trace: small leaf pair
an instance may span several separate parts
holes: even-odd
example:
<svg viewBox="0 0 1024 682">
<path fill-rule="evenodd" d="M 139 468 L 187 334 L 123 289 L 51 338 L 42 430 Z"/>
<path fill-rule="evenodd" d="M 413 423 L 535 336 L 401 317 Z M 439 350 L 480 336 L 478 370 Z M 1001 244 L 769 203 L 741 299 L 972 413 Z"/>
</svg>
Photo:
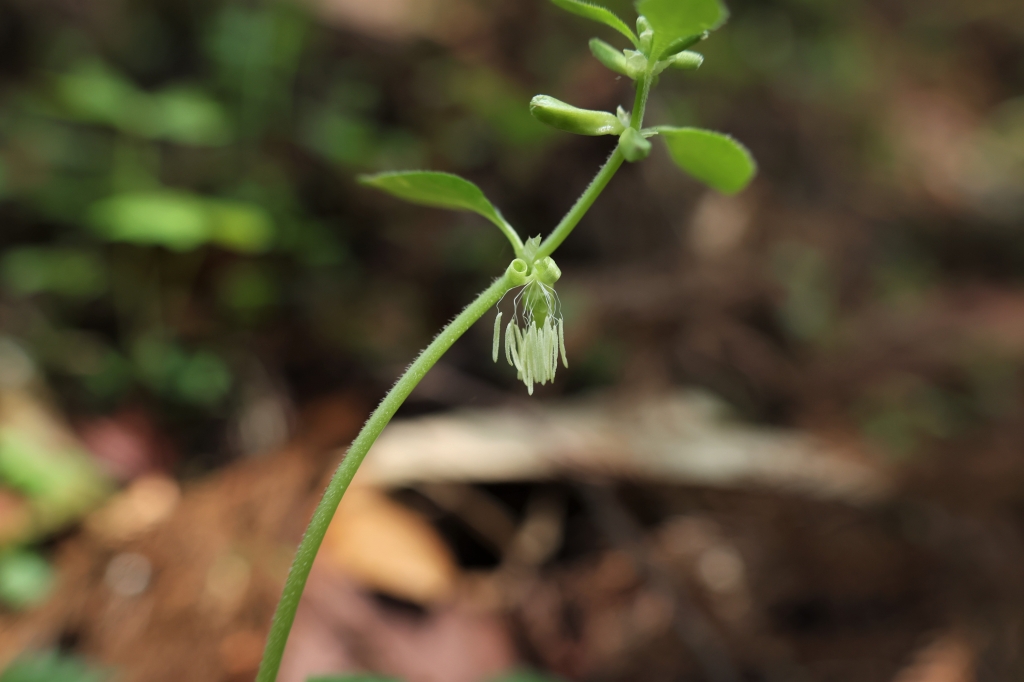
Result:
<svg viewBox="0 0 1024 682">
<path fill-rule="evenodd" d="M 593 38 L 589 43 L 590 50 L 595 58 L 610 70 L 635 80 L 645 73 L 649 64 L 648 60 L 642 53 L 635 50 L 627 50 L 621 51 L 607 43 L 597 38 Z M 704 59 L 701 54 L 684 49 L 657 62 L 653 70 L 653 75 L 657 75 L 667 68 L 672 67 L 684 70 L 694 70 L 700 67 Z"/>
<path fill-rule="evenodd" d="M 653 33 L 650 44 L 645 52 L 648 58 L 658 60 L 676 53 L 690 46 L 683 43 L 724 24 L 728 16 L 728 12 L 719 0 L 639 0 L 636 4 L 637 11 L 646 21 Z M 581 0 L 551 0 L 560 8 L 612 28 L 628 38 L 638 50 L 642 48 L 641 39 L 616 15 L 605 7 Z"/>
<path fill-rule="evenodd" d="M 698 128 L 662 126 L 649 130 L 657 133 L 665 142 L 673 161 L 683 170 L 698 180 L 725 194 L 734 194 L 746 188 L 757 169 L 751 153 L 741 144 L 728 135 Z M 522 255 L 523 245 L 518 235 L 484 194 L 475 184 L 452 174 L 429 171 L 405 171 L 384 173 L 361 177 L 360 182 L 415 204 L 438 208 L 474 212 L 495 224 L 509 239 L 517 255 Z M 647 146 L 638 153 L 637 160 L 649 152 L 649 143 L 638 134 L 639 147 Z"/>
</svg>

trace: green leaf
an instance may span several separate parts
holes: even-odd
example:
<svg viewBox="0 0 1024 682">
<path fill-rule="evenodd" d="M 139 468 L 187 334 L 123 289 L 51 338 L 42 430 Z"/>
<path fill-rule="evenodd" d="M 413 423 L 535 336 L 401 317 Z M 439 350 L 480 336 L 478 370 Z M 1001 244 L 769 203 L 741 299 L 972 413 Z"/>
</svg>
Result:
<svg viewBox="0 0 1024 682">
<path fill-rule="evenodd" d="M 649 21 L 654 31 L 654 40 L 650 56 L 654 59 L 658 59 L 669 45 L 680 39 L 698 35 L 707 30 L 714 30 L 723 24 L 728 17 L 728 11 L 719 0 L 639 0 L 636 4 L 637 11 Z"/>
<path fill-rule="evenodd" d="M 220 277 L 217 286 L 217 293 L 220 303 L 245 321 L 250 321 L 259 316 L 262 311 L 278 303 L 280 299 L 280 285 L 272 270 L 256 262 L 242 261 L 228 266 Z"/>
<path fill-rule="evenodd" d="M 207 146 L 217 146 L 227 144 L 231 139 L 231 127 L 227 114 L 219 103 L 197 88 L 185 87 L 174 87 L 162 91 L 153 96 L 154 105 L 153 110 L 155 123 L 153 133 L 155 137 L 186 145 Z"/>
<path fill-rule="evenodd" d="M 229 368 L 220 358 L 209 352 L 199 351 L 188 359 L 174 378 L 176 393 L 181 399 L 190 404 L 211 408 L 220 403 L 231 388 L 232 376 Z"/>
<path fill-rule="evenodd" d="M 106 266 L 99 256 L 91 251 L 68 248 L 27 246 L 10 250 L 0 258 L 0 272 L 6 285 L 16 293 L 26 295 L 46 292 L 76 299 L 90 299 L 102 294 L 108 286 Z"/>
<path fill-rule="evenodd" d="M 430 171 L 403 171 L 360 176 L 359 180 L 362 184 L 376 188 L 412 203 L 432 207 L 476 212 L 504 230 L 505 222 L 498 211 L 475 184 L 453 174 Z"/>
<path fill-rule="evenodd" d="M 555 5 L 569 12 L 609 26 L 630 39 L 634 46 L 638 46 L 638 39 L 630 28 L 616 15 L 605 7 L 581 0 L 551 0 Z"/>
<path fill-rule="evenodd" d="M 0 600 L 7 606 L 17 610 L 24 609 L 41 603 L 49 594 L 54 582 L 54 572 L 49 563 L 36 552 L 21 550 L 13 550 L 0 555 Z"/>
<path fill-rule="evenodd" d="M 332 107 L 325 107 L 311 114 L 303 123 L 300 137 L 307 147 L 336 163 L 347 166 L 364 166 L 371 165 L 375 152 L 379 149 L 381 134 L 373 124 L 360 118 L 338 112 Z"/>
<path fill-rule="evenodd" d="M 211 238 L 211 227 L 206 202 L 200 197 L 186 193 L 163 190 L 163 191 L 134 192 L 118 194 L 93 204 L 88 211 L 88 222 L 99 234 L 112 241 L 129 242 L 144 245 L 158 245 L 177 251 L 186 251 L 199 247 Z"/>
<path fill-rule="evenodd" d="M 130 128 L 130 122 L 144 107 L 148 97 L 129 80 L 100 62 L 90 62 L 79 65 L 75 70 L 58 77 L 55 83 L 57 95 L 69 113 L 82 120 L 109 125 L 122 129 Z"/>
<path fill-rule="evenodd" d="M 756 164 L 750 152 L 740 143 L 728 135 L 698 128 L 678 128 L 663 126 L 656 129 L 664 140 L 675 163 L 686 172 L 717 190 L 727 194 L 737 193 L 747 186 L 756 172 Z"/>
<path fill-rule="evenodd" d="M 56 445 L 48 440 L 49 435 L 46 431 L 34 432 L 25 425 L 0 427 L 0 482 L 22 493 L 29 501 L 33 512 L 31 526 L 24 529 L 24 534 L 13 536 L 17 540 L 29 540 L 49 533 L 79 518 L 109 496 L 108 485 L 95 460 L 82 450 Z M 79 352 L 77 345 L 72 352 Z"/>
<path fill-rule="evenodd" d="M 225 248 L 242 253 L 260 253 L 269 249 L 274 237 L 274 229 L 271 217 L 265 210 L 258 206 L 244 202 L 221 200 L 206 200 L 211 226 L 211 241 Z"/>
<path fill-rule="evenodd" d="M 674 40 L 664 49 L 660 57 L 664 60 L 675 55 L 680 52 L 684 51 L 709 37 L 709 32 L 705 31 L 699 34 L 688 36 Z"/>
<path fill-rule="evenodd" d="M 118 194 L 94 203 L 88 211 L 87 221 L 99 234 L 109 240 L 152 246 L 161 246 L 177 251 L 189 251 L 210 242 L 237 252 L 250 253 L 263 252 L 269 248 L 274 235 L 272 219 L 262 208 L 250 203 L 206 198 L 200 195 L 172 190 L 156 190 Z"/>
<path fill-rule="evenodd" d="M 107 674 L 88 666 L 78 658 L 54 653 L 44 653 L 22 656 L 3 671 L 0 675 L 0 682 L 100 682 L 109 678 Z"/>
</svg>

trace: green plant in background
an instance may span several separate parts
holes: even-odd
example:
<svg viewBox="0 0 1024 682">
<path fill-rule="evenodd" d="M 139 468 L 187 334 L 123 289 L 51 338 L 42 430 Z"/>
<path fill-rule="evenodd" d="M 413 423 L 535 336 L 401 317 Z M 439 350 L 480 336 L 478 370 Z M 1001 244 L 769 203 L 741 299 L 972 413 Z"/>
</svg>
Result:
<svg viewBox="0 0 1024 682">
<path fill-rule="evenodd" d="M 674 163 L 692 176 L 725 193 L 736 193 L 747 185 L 756 171 L 750 152 L 727 135 L 702 129 L 665 126 L 643 128 L 644 111 L 652 87 L 660 74 L 670 68 L 692 69 L 699 67 L 704 58 L 689 49 L 725 22 L 728 13 L 718 0 L 639 0 L 636 34 L 609 9 L 578 0 L 552 0 L 560 8 L 614 28 L 631 42 L 631 48 L 621 51 L 595 38 L 590 48 L 601 63 L 635 81 L 636 93 L 632 111 L 607 112 L 582 110 L 547 96 L 534 97 L 529 109 L 537 119 L 556 128 L 583 135 L 612 135 L 618 138 L 615 150 L 574 205 L 546 238 L 534 237 L 524 240 L 474 184 L 449 174 L 423 171 L 388 173 L 362 177 L 363 183 L 417 204 L 477 213 L 496 225 L 509 241 L 516 255 L 505 271 L 436 336 L 399 379 L 367 421 L 335 473 L 301 541 L 274 617 L 256 682 L 272 682 L 276 678 L 288 636 L 312 564 L 334 512 L 372 444 L 419 381 L 463 333 L 514 288 L 522 288 L 514 298 L 516 310 L 504 333 L 506 357 L 532 394 L 533 384 L 553 380 L 558 359 L 567 364 L 560 313 L 554 286 L 561 273 L 551 256 L 590 208 L 624 162 L 637 162 L 649 156 L 653 136 L 662 138 Z M 493 357 L 496 362 L 501 335 L 501 317 L 496 318 Z"/>
<path fill-rule="evenodd" d="M 0 554 L 0 600 L 11 609 L 24 609 L 41 603 L 49 594 L 54 581 L 54 571 L 45 558 L 35 552 L 26 550 L 8 550 Z"/>
<path fill-rule="evenodd" d="M 310 104 L 293 94 L 299 54 L 309 46 L 309 17 L 292 2 L 270 2 L 247 6 L 217 1 L 194 16 L 196 74 L 185 75 L 149 44 L 122 56 L 98 48 L 74 26 L 65 37 L 41 45 L 43 68 L 36 79 L 14 84 L 0 99 L 0 195 L 33 229 L 10 229 L 0 245 L 0 283 L 21 314 L 7 317 L 4 331 L 21 339 L 50 378 L 67 381 L 89 409 L 117 407 L 137 387 L 162 400 L 201 412 L 219 414 L 237 380 L 232 366 L 246 364 L 217 326 L 188 320 L 200 306 L 211 268 L 220 306 L 238 322 L 253 328 L 280 299 L 277 271 L 336 267 L 344 245 L 307 215 L 282 164 L 261 142 L 290 128 L 293 107 Z M 125 17 L 145 24 L 150 8 L 142 7 Z"/>
<path fill-rule="evenodd" d="M 0 682 L 102 682 L 111 678 L 108 672 L 95 669 L 77 658 L 52 652 L 47 652 L 21 657 L 0 674 Z"/>
</svg>

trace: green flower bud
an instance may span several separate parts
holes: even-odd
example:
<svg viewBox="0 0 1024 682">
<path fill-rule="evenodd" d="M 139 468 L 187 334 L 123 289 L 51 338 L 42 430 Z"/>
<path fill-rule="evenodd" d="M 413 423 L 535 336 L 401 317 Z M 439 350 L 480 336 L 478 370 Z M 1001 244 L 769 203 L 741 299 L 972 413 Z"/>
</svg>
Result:
<svg viewBox="0 0 1024 682">
<path fill-rule="evenodd" d="M 621 105 L 617 107 L 616 114 L 617 117 L 622 124 L 624 129 L 630 126 L 631 118 L 631 114 L 625 111 Z"/>
<path fill-rule="evenodd" d="M 678 39 L 674 41 L 664 50 L 660 56 L 663 60 L 671 56 L 683 50 L 685 50 L 697 43 L 706 39 L 710 36 L 708 31 L 703 31 L 702 33 Z"/>
<path fill-rule="evenodd" d="M 592 38 L 589 43 L 590 50 L 595 58 L 610 70 L 623 75 L 629 75 L 626 68 L 626 57 L 623 52 L 615 48 L 609 44 L 597 38 Z"/>
<path fill-rule="evenodd" d="M 648 64 L 647 57 L 641 52 L 633 50 L 625 50 L 623 53 L 626 59 L 626 75 L 635 80 L 646 71 Z"/>
<path fill-rule="evenodd" d="M 673 67 L 684 70 L 695 70 L 700 67 L 704 59 L 703 55 L 692 51 L 683 51 L 665 59 L 658 61 L 655 66 L 652 72 L 656 77 L 669 67 Z"/>
<path fill-rule="evenodd" d="M 594 136 L 601 135 L 618 134 L 622 132 L 624 126 L 615 115 L 609 112 L 580 109 L 549 96 L 543 95 L 537 95 L 530 102 L 530 112 L 535 118 L 544 123 L 561 130 L 578 134 Z"/>
<path fill-rule="evenodd" d="M 645 17 L 641 15 L 637 20 L 637 31 L 639 35 L 640 51 L 645 55 L 650 55 L 654 33 L 653 28 Z"/>
<path fill-rule="evenodd" d="M 537 280 L 549 286 L 553 286 L 561 276 L 561 271 L 555 262 L 551 257 L 546 257 L 535 263 L 534 270 Z"/>
<path fill-rule="evenodd" d="M 704 56 L 697 52 L 688 50 L 684 50 L 674 55 L 666 61 L 673 67 L 685 70 L 695 70 L 701 66 L 704 60 Z"/>
<path fill-rule="evenodd" d="M 651 150 L 651 143 L 638 131 L 633 128 L 628 128 L 620 135 L 618 147 L 622 152 L 627 161 L 634 162 L 645 159 L 649 154 Z"/>
</svg>

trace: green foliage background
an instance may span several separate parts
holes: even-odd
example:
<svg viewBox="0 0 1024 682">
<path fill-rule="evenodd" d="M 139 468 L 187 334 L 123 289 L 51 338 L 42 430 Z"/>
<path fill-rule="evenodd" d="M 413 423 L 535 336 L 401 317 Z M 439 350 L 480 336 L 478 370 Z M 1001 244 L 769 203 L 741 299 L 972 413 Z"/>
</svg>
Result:
<svg viewBox="0 0 1024 682">
<path fill-rule="evenodd" d="M 431 28 L 386 33 L 277 0 L 255 2 L 150 0 L 57 13 L 45 3 L 7 2 L 0 6 L 4 34 L 0 78 L 0 331 L 28 349 L 71 414 L 105 413 L 139 401 L 155 407 L 188 453 L 223 450 L 223 427 L 260 366 L 299 402 L 347 385 L 379 392 L 443 322 L 509 260 L 509 248 L 476 217 L 399 206 L 361 189 L 356 174 L 404 168 L 437 168 L 471 177 L 516 225 L 549 229 L 610 150 L 610 142 L 554 135 L 528 115 L 529 96 L 541 91 L 585 107 L 609 110 L 632 101 L 627 81 L 603 70 L 584 49 L 590 36 L 628 47 L 621 32 L 562 13 L 548 3 L 475 2 Z M 755 212 L 744 256 L 717 266 L 750 284 L 742 311 L 712 296 L 707 307 L 734 319 L 780 357 L 830 364 L 852 338 L 849 321 L 871 306 L 897 306 L 965 276 L 1002 286 L 1024 273 L 1021 210 L 1024 64 L 1020 10 L 1014 3 L 844 3 L 804 0 L 732 1 L 730 27 L 699 46 L 708 60 L 685 79 L 663 76 L 649 117 L 650 123 L 713 127 L 746 142 L 761 165 L 761 177 L 740 202 Z M 691 306 L 665 310 L 669 331 L 645 347 L 630 340 L 660 322 L 609 313 L 577 344 L 580 358 L 558 390 L 578 390 L 613 381 L 642 382 L 644 362 L 672 382 L 705 384 L 759 420 L 793 422 L 811 399 L 777 370 L 750 370 L 755 361 L 704 358 L 686 343 L 692 329 L 710 327 Z M 704 265 L 685 246 L 701 187 L 666 171 L 667 154 L 658 152 L 645 170 L 627 170 L 559 255 L 565 270 L 596 277 L 595 262 L 701 278 Z M 953 378 L 862 376 L 833 394 L 833 408 L 883 440 L 903 443 L 929 437 L 907 384 L 921 384 L 966 423 L 983 419 L 994 399 L 977 393 L 973 370 L 957 366 Z M 921 92 L 940 94 L 974 117 L 963 144 L 972 145 L 951 200 L 934 195 L 920 169 L 908 171 L 906 157 L 915 148 L 898 122 Z M 488 364 L 485 334 L 459 345 L 448 361 L 465 375 L 510 387 L 512 379 Z M 567 285 L 567 316 L 607 312 L 610 299 Z M 628 1 L 608 3 L 621 16 L 633 16 Z M 659 0 L 646 0 L 657 23 Z"/>
</svg>

